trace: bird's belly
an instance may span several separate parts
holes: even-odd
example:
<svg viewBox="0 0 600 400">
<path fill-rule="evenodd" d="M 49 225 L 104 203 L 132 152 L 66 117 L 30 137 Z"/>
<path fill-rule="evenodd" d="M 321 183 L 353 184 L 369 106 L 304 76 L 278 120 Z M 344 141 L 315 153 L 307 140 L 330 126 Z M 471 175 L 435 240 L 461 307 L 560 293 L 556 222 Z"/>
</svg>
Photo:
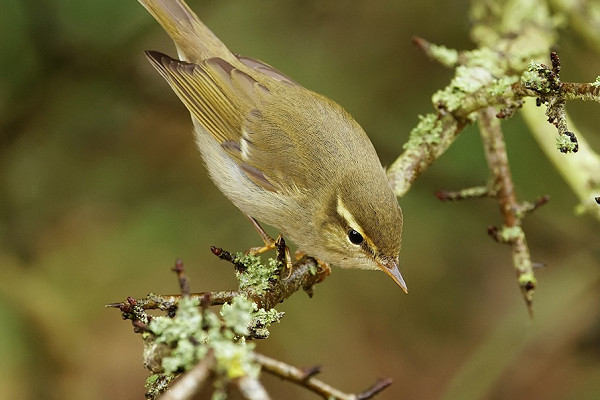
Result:
<svg viewBox="0 0 600 400">
<path fill-rule="evenodd" d="M 278 229 L 288 236 L 292 230 L 291 226 L 300 221 L 294 221 L 293 212 L 294 208 L 294 197 L 266 190 L 252 182 L 241 169 L 235 160 L 231 158 L 214 137 L 205 132 L 201 131 L 196 126 L 196 141 L 210 176 L 215 185 L 223 192 L 234 205 L 247 215 Z"/>
</svg>

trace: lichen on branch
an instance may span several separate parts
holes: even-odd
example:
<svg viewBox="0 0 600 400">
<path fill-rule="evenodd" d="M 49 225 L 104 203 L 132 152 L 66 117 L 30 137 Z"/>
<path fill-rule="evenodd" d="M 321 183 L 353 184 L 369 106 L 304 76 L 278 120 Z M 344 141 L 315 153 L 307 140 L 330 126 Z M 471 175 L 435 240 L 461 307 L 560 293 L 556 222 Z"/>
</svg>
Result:
<svg viewBox="0 0 600 400">
<path fill-rule="evenodd" d="M 241 254 L 233 255 L 225 250 L 213 247 L 211 252 L 233 264 L 238 280 L 238 291 L 189 293 L 189 284 L 181 260 L 177 260 L 173 269 L 177 274 L 182 295 L 151 295 L 139 300 L 129 297 L 124 302 L 107 305 L 121 310 L 125 319 L 131 320 L 135 331 L 141 334 L 144 342 L 144 365 L 151 373 L 146 382 L 148 399 L 177 400 L 191 398 L 207 385 L 212 384 L 212 398 L 216 400 L 226 398 L 226 389 L 232 386 L 236 387 L 244 399 L 268 400 L 269 396 L 259 380 L 260 370 L 265 369 L 270 373 L 288 380 L 324 397 L 345 400 L 369 399 L 390 385 L 391 379 L 381 380 L 364 392 L 357 394 L 347 394 L 315 378 L 319 370 L 315 369 L 301 379 L 295 379 L 289 371 L 302 371 L 288 364 L 257 354 L 255 339 L 266 339 L 269 335 L 268 326 L 280 321 L 284 314 L 272 308 L 300 289 L 312 294 L 312 288 L 329 274 L 330 270 L 310 257 L 305 257 L 296 262 L 290 272 L 283 267 L 279 256 L 264 263 L 259 256 Z M 153 316 L 146 311 L 156 309 L 166 311 L 165 316 Z M 212 305 L 222 305 L 219 311 L 211 309 Z"/>
<path fill-rule="evenodd" d="M 474 50 L 459 51 L 418 38 L 412 40 L 428 57 L 446 67 L 454 69 L 454 75 L 449 84 L 432 95 L 433 111 L 419 118 L 418 125 L 411 131 L 403 152 L 389 168 L 387 174 L 396 195 L 401 197 L 408 191 L 415 180 L 452 145 L 456 137 L 469 125 L 479 121 L 480 130 L 490 126 L 489 121 L 482 123 L 481 119 L 490 116 L 501 119 L 508 118 L 520 111 L 525 103 L 535 101 L 538 107 L 546 106 L 546 122 L 539 120 L 529 126 L 542 147 L 549 141 L 554 143 L 558 153 L 570 158 L 584 146 L 586 160 L 594 160 L 598 157 L 586 144 L 582 134 L 569 127 L 565 104 L 573 99 L 600 101 L 600 79 L 590 83 L 562 82 L 560 78 L 561 65 L 557 54 L 550 51 L 557 38 L 557 27 L 561 18 L 551 13 L 548 2 L 540 0 L 493 0 L 472 3 L 470 14 L 472 25 L 471 36 L 477 46 Z M 535 281 L 524 234 L 520 226 L 520 220 L 524 215 L 525 203 L 517 204 L 515 195 L 502 194 L 502 187 L 512 187 L 507 167 L 503 176 L 498 176 L 496 166 L 487 158 L 492 176 L 489 183 L 474 190 L 439 191 L 437 196 L 444 200 L 489 197 L 499 201 L 505 221 L 506 233 L 519 228 L 521 234 L 506 242 L 511 244 L 514 265 L 528 305 L 530 307 Z M 576 179 L 566 179 L 588 210 L 599 216 L 600 211 L 591 207 L 592 201 L 600 192 L 600 185 L 596 177 L 600 176 L 600 163 L 592 162 L 587 164 L 591 171 L 572 170 L 571 175 L 583 174 L 588 177 L 586 183 Z M 551 135 L 540 136 L 538 126 L 549 122 L 555 126 L 559 134 L 554 141 Z M 551 157 L 557 169 L 564 169 L 565 162 L 575 169 L 577 163 L 557 160 Z M 496 157 L 505 153 L 505 149 L 496 150 Z M 550 53 L 550 67 L 543 64 Z M 497 232 L 503 237 L 505 228 L 498 228 Z M 498 181 L 508 185 L 498 186 Z M 511 203 L 512 210 L 505 209 Z"/>
</svg>

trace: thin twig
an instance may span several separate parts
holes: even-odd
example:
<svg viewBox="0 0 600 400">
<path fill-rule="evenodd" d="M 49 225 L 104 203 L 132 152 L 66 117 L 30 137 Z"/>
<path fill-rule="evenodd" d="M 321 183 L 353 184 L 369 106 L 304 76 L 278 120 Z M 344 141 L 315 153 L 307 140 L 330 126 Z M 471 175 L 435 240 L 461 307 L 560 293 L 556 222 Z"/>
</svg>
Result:
<svg viewBox="0 0 600 400">
<path fill-rule="evenodd" d="M 514 266 L 522 292 L 530 313 L 532 312 L 532 300 L 536 282 L 534 275 L 529 251 L 524 233 L 521 228 L 521 218 L 516 214 L 520 206 L 517 201 L 508 162 L 507 154 L 499 121 L 496 116 L 496 110 L 491 107 L 479 112 L 479 126 L 487 160 L 492 176 L 494 189 L 504 220 L 504 226 L 495 232 L 497 240 L 507 243 L 511 246 Z"/>
<path fill-rule="evenodd" d="M 203 307 L 214 305 L 220 305 L 231 302 L 233 298 L 242 294 L 257 304 L 259 308 L 269 310 L 289 297 L 298 290 L 302 289 L 311 297 L 314 285 L 322 281 L 330 273 L 330 269 L 322 267 L 315 259 L 305 256 L 294 264 L 287 278 L 273 281 L 269 290 L 258 296 L 253 290 L 206 292 L 192 293 L 188 294 L 190 298 L 198 299 Z M 151 293 L 144 298 L 136 299 L 129 297 L 124 302 L 107 304 L 106 307 L 119 308 L 123 314 L 123 318 L 131 320 L 136 330 L 148 323 L 151 316 L 144 311 L 154 309 L 166 311 L 170 315 L 174 315 L 180 300 L 184 295 L 159 295 Z M 183 262 L 178 259 L 174 269 L 177 273 L 182 293 L 189 292 L 189 284 L 183 270 Z M 238 271 L 242 267 L 231 254 L 221 249 L 211 248 L 212 252 L 221 258 L 233 263 Z"/>
<path fill-rule="evenodd" d="M 370 388 L 365 391 L 358 394 L 347 394 L 333 387 L 314 377 L 314 372 L 307 374 L 307 370 L 301 369 L 263 355 L 254 353 L 254 358 L 261 366 L 263 370 L 281 378 L 297 384 L 310 390 L 326 399 L 351 400 L 366 400 L 371 398 L 389 386 L 393 381 L 388 378 L 377 382 Z M 308 371 L 315 371 L 311 369 Z"/>
<path fill-rule="evenodd" d="M 581 83 L 563 82 L 562 86 L 562 90 L 567 101 L 575 99 L 586 101 L 591 101 L 600 102 L 600 86 L 596 83 Z"/>
<path fill-rule="evenodd" d="M 190 296 L 190 287 L 189 282 L 187 278 L 183 264 L 183 259 L 178 258 L 175 263 L 173 270 L 177 275 L 182 296 Z"/>
<path fill-rule="evenodd" d="M 517 215 L 521 218 L 533 212 L 550 201 L 550 195 L 543 195 L 537 199 L 533 202 L 525 202 L 521 203 L 517 209 L 515 210 Z"/>
<path fill-rule="evenodd" d="M 370 399 L 385 389 L 393 383 L 393 380 L 390 378 L 385 378 L 379 380 L 372 386 L 368 389 L 360 393 L 356 394 L 357 400 L 365 400 Z"/>
<path fill-rule="evenodd" d="M 179 294 L 164 294 L 166 295 L 150 293 L 144 298 L 134 299 L 139 307 L 144 310 L 154 310 L 171 311 L 176 307 L 182 296 Z M 239 295 L 239 291 L 232 290 L 228 291 L 206 292 L 189 293 L 190 298 L 197 299 L 205 305 L 222 305 L 229 302 L 235 297 Z M 128 300 L 124 301 L 125 302 L 107 304 L 106 307 L 113 308 L 118 308 L 125 313 L 131 312 L 131 307 Z M 206 302 L 207 297 L 209 300 L 208 304 Z"/>
<path fill-rule="evenodd" d="M 489 191 L 488 187 L 484 186 L 478 186 L 469 188 L 456 191 L 439 190 L 434 194 L 438 199 L 445 202 L 448 201 L 456 201 L 468 199 L 485 197 L 489 196 Z"/>
<path fill-rule="evenodd" d="M 228 261 L 229 262 L 233 264 L 236 270 L 236 271 L 240 272 L 244 271 L 246 267 L 240 262 L 237 259 L 234 255 L 227 251 L 221 248 L 215 246 L 211 246 L 211 252 L 222 260 Z"/>
</svg>

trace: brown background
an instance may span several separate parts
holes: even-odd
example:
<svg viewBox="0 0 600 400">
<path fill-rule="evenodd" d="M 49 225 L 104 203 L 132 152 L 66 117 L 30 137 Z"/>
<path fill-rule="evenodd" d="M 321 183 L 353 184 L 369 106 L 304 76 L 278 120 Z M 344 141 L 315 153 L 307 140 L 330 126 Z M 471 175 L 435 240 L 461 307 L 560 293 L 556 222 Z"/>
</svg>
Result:
<svg viewBox="0 0 600 400">
<path fill-rule="evenodd" d="M 210 244 L 241 251 L 260 241 L 244 218 L 209 181 L 193 143 L 188 113 L 143 56 L 145 48 L 175 54 L 167 36 L 135 0 L 51 0 L 31 2 L 5 0 L 0 20 L 0 387 L 6 399 L 142 399 L 146 373 L 141 364 L 141 340 L 115 310 L 103 309 L 103 304 L 150 292 L 177 292 L 176 279 L 168 270 L 176 257 L 184 258 L 194 291 L 228 289 L 236 285 L 229 267 L 209 254 Z M 401 268 L 411 291 L 405 296 L 386 276 L 375 272 L 335 270 L 310 300 L 300 292 L 278 308 L 287 314 L 268 340 L 258 343 L 258 351 L 299 366 L 323 365 L 322 379 L 346 391 L 361 391 L 380 377 L 392 377 L 395 382 L 381 399 L 596 399 L 600 397 L 600 232 L 598 222 L 573 213 L 576 198 L 545 159 L 518 116 L 503 124 L 519 198 L 527 201 L 548 193 L 553 201 L 524 222 L 534 260 L 547 263 L 547 269 L 538 272 L 540 284 L 535 299 L 536 319 L 529 319 L 514 278 L 509 250 L 486 237 L 486 226 L 502 223 L 496 204 L 489 199 L 444 205 L 431 194 L 439 188 L 452 189 L 482 184 L 488 175 L 476 128 L 469 128 L 400 202 L 406 214 Z M 260 1 L 192 1 L 192 7 L 234 51 L 266 61 L 313 90 L 328 95 L 348 109 L 369 133 L 385 165 L 397 157 L 420 113 L 430 112 L 430 95 L 449 81 L 451 72 L 430 62 L 410 44 L 413 34 L 460 49 L 471 49 L 467 1 Z M 593 81 L 600 70 L 600 58 L 575 34 L 563 30 L 559 45 L 565 81 Z M 600 150 L 598 104 L 569 103 L 568 107 L 595 148 Z M 264 381 L 274 399 L 314 399 L 314 395 L 268 376 Z"/>
</svg>

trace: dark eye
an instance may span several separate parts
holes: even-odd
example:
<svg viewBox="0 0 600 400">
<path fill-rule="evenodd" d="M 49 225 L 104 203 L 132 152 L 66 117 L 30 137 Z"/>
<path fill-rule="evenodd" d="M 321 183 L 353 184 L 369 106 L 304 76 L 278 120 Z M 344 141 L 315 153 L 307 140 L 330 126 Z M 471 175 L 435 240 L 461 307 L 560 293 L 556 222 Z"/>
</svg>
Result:
<svg viewBox="0 0 600 400">
<path fill-rule="evenodd" d="M 361 244 L 364 240 L 363 236 L 360 233 L 353 229 L 352 229 L 348 231 L 348 238 L 352 244 L 358 245 Z"/>
</svg>

